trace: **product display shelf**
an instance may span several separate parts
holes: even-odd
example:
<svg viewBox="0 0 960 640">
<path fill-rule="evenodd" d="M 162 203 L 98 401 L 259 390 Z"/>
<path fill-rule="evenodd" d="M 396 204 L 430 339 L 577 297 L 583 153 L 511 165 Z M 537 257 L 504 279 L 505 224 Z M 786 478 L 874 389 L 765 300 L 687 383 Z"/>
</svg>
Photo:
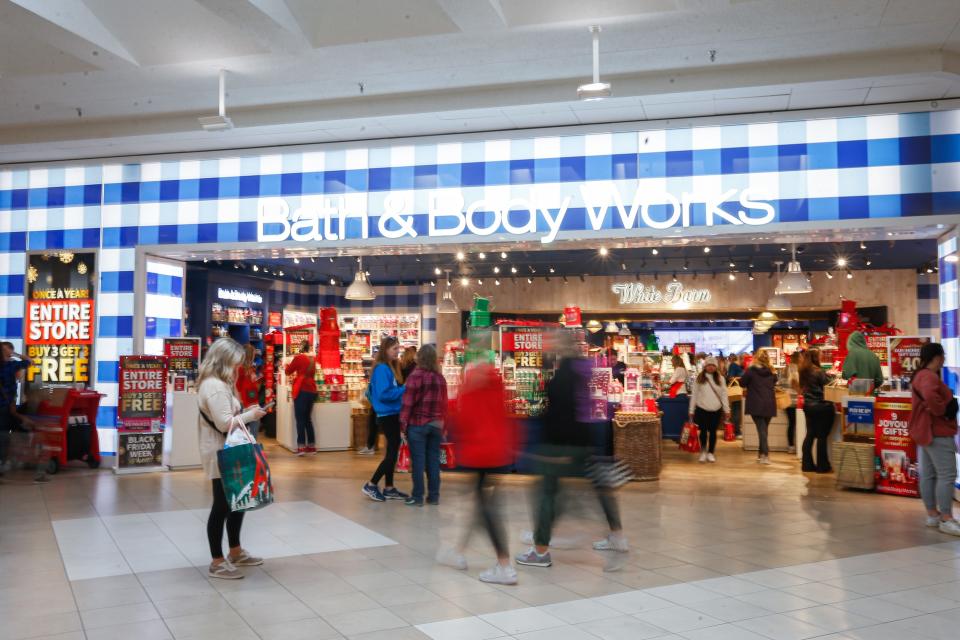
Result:
<svg viewBox="0 0 960 640">
<path fill-rule="evenodd" d="M 368 359 L 375 357 L 380 342 L 383 337 L 392 336 L 397 338 L 402 347 L 414 346 L 420 348 L 422 339 L 421 318 L 420 314 L 358 314 L 340 316 L 340 326 L 342 333 L 341 343 L 343 348 L 351 344 L 351 340 L 361 337 L 366 339 L 367 345 L 364 357 Z"/>
</svg>

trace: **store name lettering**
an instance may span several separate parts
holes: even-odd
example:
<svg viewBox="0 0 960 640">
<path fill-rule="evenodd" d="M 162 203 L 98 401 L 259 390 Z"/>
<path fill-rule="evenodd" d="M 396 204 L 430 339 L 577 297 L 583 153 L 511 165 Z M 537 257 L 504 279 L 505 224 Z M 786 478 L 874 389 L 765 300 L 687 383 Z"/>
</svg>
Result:
<svg viewBox="0 0 960 640">
<path fill-rule="evenodd" d="M 645 285 L 641 283 L 615 283 L 610 289 L 619 296 L 620 305 L 635 304 L 666 304 L 689 303 L 706 303 L 711 301 L 711 294 L 709 289 L 685 289 L 680 282 L 670 282 L 663 291 L 654 285 Z"/>
<path fill-rule="evenodd" d="M 703 204 L 705 226 L 721 224 L 742 225 L 764 225 L 773 221 L 776 215 L 772 204 L 754 189 L 733 189 L 708 195 L 683 192 L 679 198 L 670 193 L 650 191 L 641 186 L 634 191 L 632 201 L 627 203 L 616 184 L 608 181 L 580 185 L 580 193 L 586 214 L 586 230 L 600 231 L 609 228 L 615 218 L 625 230 L 643 227 L 658 230 L 692 226 L 692 209 L 694 204 Z M 545 244 L 553 242 L 561 231 L 573 200 L 569 195 L 558 202 L 538 196 L 535 187 L 531 198 L 480 199 L 467 203 L 462 191 L 448 190 L 427 192 L 426 236 L 430 238 L 453 237 L 466 233 L 481 236 L 504 234 L 525 236 L 540 234 L 540 241 Z M 329 242 L 345 240 L 348 219 L 360 221 L 360 238 L 369 239 L 371 218 L 366 210 L 349 210 L 344 197 L 324 197 L 319 203 L 292 208 L 285 198 L 272 197 L 259 199 L 257 217 L 258 242 Z M 394 193 L 385 197 L 383 214 L 375 217 L 378 234 L 386 239 L 417 238 L 420 234 L 415 225 L 414 194 Z M 735 212 L 725 211 L 723 204 L 736 201 L 740 208 Z"/>
<path fill-rule="evenodd" d="M 262 303 L 263 299 L 261 295 L 251 292 L 230 289 L 218 288 L 218 299 L 231 300 L 250 303 Z"/>
</svg>

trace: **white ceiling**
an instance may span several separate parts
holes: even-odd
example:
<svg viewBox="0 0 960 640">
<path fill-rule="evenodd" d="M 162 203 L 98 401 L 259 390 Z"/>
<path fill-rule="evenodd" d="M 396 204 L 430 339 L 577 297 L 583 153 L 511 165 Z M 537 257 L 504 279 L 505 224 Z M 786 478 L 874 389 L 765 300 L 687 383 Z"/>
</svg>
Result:
<svg viewBox="0 0 960 640">
<path fill-rule="evenodd" d="M 795 110 L 960 98 L 960 0 L 438 0 L 0 0 L 0 163 L 364 139 Z M 574 89 L 590 75 L 590 38 L 587 25 L 602 24 L 601 72 L 614 86 L 614 99 L 595 103 L 577 102 Z M 228 112 L 237 128 L 224 133 L 201 132 L 196 117 L 216 113 L 217 71 L 228 69 Z"/>
</svg>

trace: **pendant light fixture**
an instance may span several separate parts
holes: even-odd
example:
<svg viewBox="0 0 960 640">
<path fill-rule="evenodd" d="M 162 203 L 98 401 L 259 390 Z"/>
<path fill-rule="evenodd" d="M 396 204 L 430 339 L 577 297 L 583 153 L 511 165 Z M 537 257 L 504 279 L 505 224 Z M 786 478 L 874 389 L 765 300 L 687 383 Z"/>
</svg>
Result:
<svg viewBox="0 0 960 640">
<path fill-rule="evenodd" d="M 451 283 L 450 276 L 451 270 L 447 269 L 445 272 L 447 276 L 446 283 L 441 299 L 437 306 L 437 312 L 439 313 L 448 314 L 459 313 L 459 308 L 452 296 Z"/>
<path fill-rule="evenodd" d="M 346 290 L 345 297 L 347 300 L 370 301 L 376 299 L 376 294 L 368 279 L 367 275 L 363 268 L 362 257 L 357 259 L 359 266 L 353 281 Z"/>
<path fill-rule="evenodd" d="M 585 101 L 592 101 L 599 100 L 610 97 L 612 92 L 610 83 L 601 82 L 599 76 L 599 34 L 601 30 L 599 25 L 594 25 L 589 28 L 592 35 L 593 57 L 593 78 L 591 83 L 582 84 L 578 87 L 577 92 L 579 99 Z"/>
<path fill-rule="evenodd" d="M 621 326 L 619 331 L 619 335 L 625 337 L 632 336 L 632 333 L 628 325 L 625 321 Z"/>
<path fill-rule="evenodd" d="M 777 270 L 777 286 L 774 295 L 769 298 L 765 307 L 770 311 L 787 311 L 792 309 L 792 303 L 786 296 L 778 292 L 780 288 L 781 284 L 780 268 L 784 263 L 781 261 L 775 261 L 774 264 Z"/>
<path fill-rule="evenodd" d="M 587 322 L 586 327 L 588 331 L 592 334 L 599 332 L 603 327 L 602 323 L 595 319 L 594 319 Z"/>
<path fill-rule="evenodd" d="M 777 288 L 775 293 L 787 295 L 811 293 L 813 289 L 809 279 L 804 273 L 799 262 L 796 260 L 796 246 L 791 244 L 791 250 L 792 258 L 787 267 L 787 271 Z"/>
<path fill-rule="evenodd" d="M 620 329 L 618 325 L 614 321 L 609 321 L 604 329 L 605 333 L 610 334 L 618 334 Z"/>
</svg>

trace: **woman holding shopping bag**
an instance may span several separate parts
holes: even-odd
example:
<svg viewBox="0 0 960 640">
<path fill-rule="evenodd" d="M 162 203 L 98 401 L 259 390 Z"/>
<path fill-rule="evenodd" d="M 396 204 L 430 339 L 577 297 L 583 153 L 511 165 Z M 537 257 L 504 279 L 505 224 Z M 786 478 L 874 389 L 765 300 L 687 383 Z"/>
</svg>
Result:
<svg viewBox="0 0 960 640">
<path fill-rule="evenodd" d="M 752 363 L 740 379 L 740 384 L 746 392 L 745 405 L 745 414 L 750 415 L 756 426 L 759 440 L 759 445 L 757 462 L 761 464 L 770 464 L 768 438 L 770 421 L 777 415 L 776 396 L 775 390 L 778 378 L 772 365 L 767 351 L 761 349 L 756 353 Z"/>
<path fill-rule="evenodd" d="M 225 337 L 215 341 L 208 351 L 200 367 L 198 376 L 199 446 L 203 468 L 212 485 L 213 502 L 207 523 L 207 536 L 212 559 L 208 569 L 208 577 L 222 579 L 238 579 L 244 577 L 237 567 L 261 565 L 264 560 L 250 555 L 241 545 L 240 534 L 244 512 L 232 512 L 227 502 L 218 466 L 217 453 L 224 448 L 226 436 L 234 426 L 247 424 L 262 418 L 266 413 L 257 405 L 244 411 L 235 391 L 235 376 L 244 357 L 243 347 L 232 339 Z M 226 558 L 221 549 L 225 526 L 230 549 Z"/>
<path fill-rule="evenodd" d="M 699 427 L 701 449 L 700 462 L 716 462 L 715 452 L 717 437 L 717 430 L 722 420 L 729 419 L 730 409 L 726 382 L 719 373 L 717 359 L 711 356 L 705 359 L 702 371 L 698 374 L 692 387 L 689 408 L 690 420 Z"/>
<path fill-rule="evenodd" d="M 447 410 L 447 383 L 441 373 L 435 348 L 429 344 L 423 346 L 416 354 L 415 367 L 406 379 L 400 415 L 400 425 L 406 432 L 412 463 L 412 495 L 405 501 L 408 506 L 424 506 L 424 471 L 427 475 L 427 490 L 426 501 L 431 504 L 439 504 L 440 475 L 440 452 Z"/>
</svg>

